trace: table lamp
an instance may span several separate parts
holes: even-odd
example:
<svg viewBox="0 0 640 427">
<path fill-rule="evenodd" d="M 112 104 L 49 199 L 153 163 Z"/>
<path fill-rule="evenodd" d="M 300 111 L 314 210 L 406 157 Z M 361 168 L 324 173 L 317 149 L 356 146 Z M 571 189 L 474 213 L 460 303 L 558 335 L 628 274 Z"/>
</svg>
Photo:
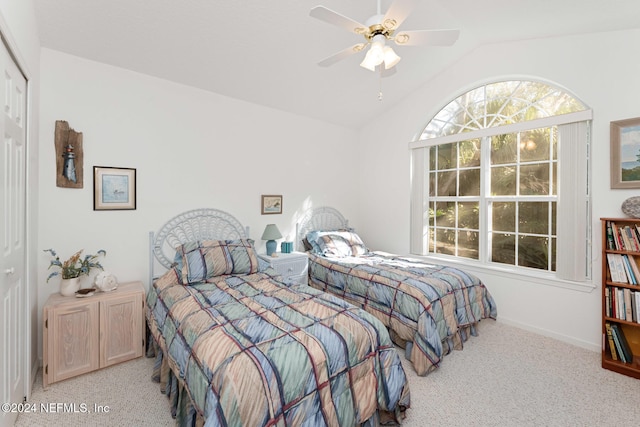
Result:
<svg viewBox="0 0 640 427">
<path fill-rule="evenodd" d="M 262 240 L 267 240 L 266 247 L 266 252 L 268 256 L 271 256 L 276 250 L 277 245 L 275 239 L 281 238 L 282 236 L 280 232 L 275 224 L 268 224 L 266 227 L 262 236 Z"/>
</svg>

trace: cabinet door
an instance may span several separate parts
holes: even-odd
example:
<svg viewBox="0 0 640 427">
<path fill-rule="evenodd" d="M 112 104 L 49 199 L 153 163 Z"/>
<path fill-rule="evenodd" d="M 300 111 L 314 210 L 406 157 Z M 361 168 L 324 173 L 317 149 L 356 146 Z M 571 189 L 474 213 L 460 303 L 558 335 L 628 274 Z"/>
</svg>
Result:
<svg viewBox="0 0 640 427">
<path fill-rule="evenodd" d="M 124 295 L 116 296 L 101 301 L 100 316 L 101 331 L 100 336 L 100 368 L 105 367 L 141 356 L 143 351 L 142 314 L 143 293 L 132 293 Z"/>
<path fill-rule="evenodd" d="M 99 363 L 98 351 L 99 347 L 99 316 L 98 312 L 99 306 L 97 302 L 87 302 L 69 306 L 55 307 L 49 311 L 47 333 L 48 357 L 48 369 L 49 383 L 59 381 L 98 369 Z"/>
</svg>

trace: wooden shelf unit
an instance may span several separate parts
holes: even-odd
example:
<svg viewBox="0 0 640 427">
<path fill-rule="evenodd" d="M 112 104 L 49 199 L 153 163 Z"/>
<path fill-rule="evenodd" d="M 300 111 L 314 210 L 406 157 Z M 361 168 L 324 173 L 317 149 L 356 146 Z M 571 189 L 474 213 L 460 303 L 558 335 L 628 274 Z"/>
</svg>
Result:
<svg viewBox="0 0 640 427">
<path fill-rule="evenodd" d="M 635 295 L 640 298 L 640 277 L 637 278 L 638 284 L 622 283 L 618 281 L 614 281 L 608 260 L 608 255 L 613 254 L 623 255 L 638 265 L 640 258 L 640 251 L 626 247 L 611 249 L 610 244 L 611 238 L 617 238 L 610 233 L 608 238 L 608 225 L 612 223 L 619 227 L 632 226 L 635 230 L 636 225 L 640 226 L 640 219 L 626 218 L 601 218 L 602 226 L 602 353 L 602 367 L 625 375 L 640 379 L 640 320 L 635 321 L 616 317 L 614 313 L 608 314 L 607 290 L 627 289 L 633 292 L 639 292 Z M 617 361 L 613 358 L 609 345 L 606 327 L 606 323 L 619 325 L 633 354 L 633 360 L 629 363 L 623 362 L 618 354 Z M 640 312 L 636 312 L 636 319 L 640 319 Z"/>
</svg>

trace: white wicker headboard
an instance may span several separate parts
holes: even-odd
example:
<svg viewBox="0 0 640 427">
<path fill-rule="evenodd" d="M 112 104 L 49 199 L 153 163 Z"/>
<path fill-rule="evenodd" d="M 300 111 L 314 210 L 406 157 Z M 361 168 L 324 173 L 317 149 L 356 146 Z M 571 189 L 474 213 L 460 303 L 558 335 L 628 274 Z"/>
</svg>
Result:
<svg viewBox="0 0 640 427">
<path fill-rule="evenodd" d="M 151 286 L 154 279 L 154 257 L 164 268 L 169 269 L 174 262 L 175 251 L 178 246 L 187 242 L 202 240 L 231 240 L 249 237 L 249 227 L 245 227 L 234 217 L 228 213 L 217 209 L 203 208 L 184 212 L 174 217 L 162 226 L 157 233 L 149 232 L 150 258 L 149 272 Z"/>
<path fill-rule="evenodd" d="M 307 211 L 296 225 L 296 250 L 303 252 L 305 251 L 304 247 L 303 240 L 309 232 L 317 230 L 330 231 L 348 228 L 348 220 L 335 208 L 325 206 L 313 208 Z"/>
</svg>

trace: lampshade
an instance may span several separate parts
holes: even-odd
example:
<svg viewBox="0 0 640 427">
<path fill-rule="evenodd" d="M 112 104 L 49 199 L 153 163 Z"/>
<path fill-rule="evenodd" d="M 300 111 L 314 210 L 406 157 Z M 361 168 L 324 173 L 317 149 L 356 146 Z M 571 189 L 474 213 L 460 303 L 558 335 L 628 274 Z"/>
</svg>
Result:
<svg viewBox="0 0 640 427">
<path fill-rule="evenodd" d="M 387 46 L 385 46 L 384 51 L 384 59 L 385 69 L 389 69 L 396 65 L 401 59 L 394 51 L 391 47 Z"/>
<path fill-rule="evenodd" d="M 383 63 L 384 62 L 386 69 L 390 69 L 399 62 L 401 58 L 395 53 L 391 47 L 385 45 L 385 39 L 383 35 L 377 35 L 373 37 L 370 48 L 367 52 L 364 59 L 360 65 L 361 66 L 371 71 L 375 71 L 375 67 Z"/>
<path fill-rule="evenodd" d="M 273 240 L 281 238 L 282 236 L 280 232 L 275 224 L 268 224 L 265 229 L 262 236 L 262 240 Z"/>
</svg>

